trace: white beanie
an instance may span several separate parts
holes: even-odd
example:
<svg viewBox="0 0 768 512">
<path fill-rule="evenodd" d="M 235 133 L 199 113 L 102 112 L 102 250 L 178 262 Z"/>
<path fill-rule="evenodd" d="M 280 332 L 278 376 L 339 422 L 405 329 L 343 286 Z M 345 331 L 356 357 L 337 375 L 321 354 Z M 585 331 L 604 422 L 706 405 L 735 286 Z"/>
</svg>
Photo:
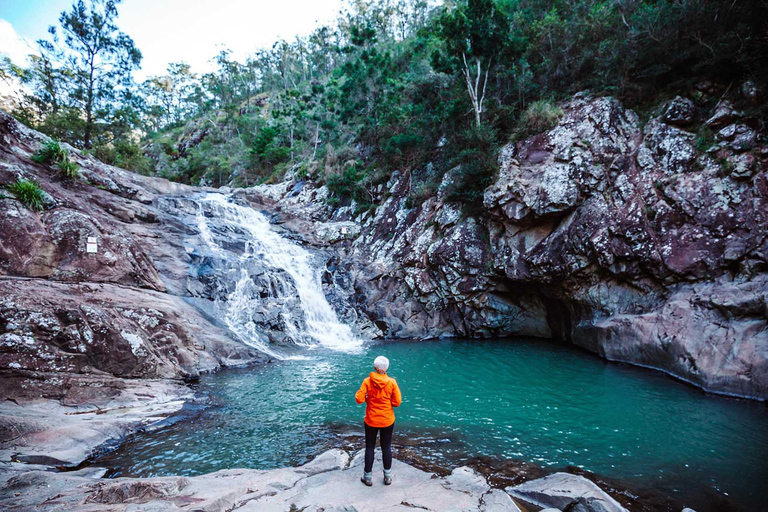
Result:
<svg viewBox="0 0 768 512">
<path fill-rule="evenodd" d="M 389 361 L 386 357 L 382 356 L 378 356 L 374 361 L 374 367 L 376 370 L 380 370 L 386 372 L 388 369 L 389 365 Z"/>
</svg>

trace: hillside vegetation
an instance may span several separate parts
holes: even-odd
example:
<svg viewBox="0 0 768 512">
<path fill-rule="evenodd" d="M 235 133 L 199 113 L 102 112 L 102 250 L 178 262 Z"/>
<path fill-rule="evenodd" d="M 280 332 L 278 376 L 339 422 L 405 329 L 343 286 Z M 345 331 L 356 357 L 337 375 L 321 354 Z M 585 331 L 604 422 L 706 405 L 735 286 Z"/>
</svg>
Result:
<svg viewBox="0 0 768 512">
<path fill-rule="evenodd" d="M 31 91 L 12 111 L 18 119 L 56 138 L 88 150 L 107 163 L 192 184 L 245 186 L 278 180 L 288 171 L 327 184 L 332 204 L 348 204 L 353 200 L 362 211 L 375 201 L 370 191 L 397 169 L 411 172 L 415 182 L 410 195 L 414 202 L 433 195 L 445 171 L 459 167 L 449 198 L 465 203 L 470 212 L 482 205 L 482 190 L 489 185 L 496 170 L 496 149 L 502 144 L 550 128 L 561 114 L 554 103 L 584 89 L 615 96 L 646 117 L 665 100 L 682 93 L 710 109 L 720 98 L 731 98 L 758 130 L 766 122 L 766 107 L 760 96 L 768 84 L 766 23 L 768 5 L 762 0 L 727 2 L 712 0 L 449 0 L 437 6 L 423 0 L 352 1 L 333 24 L 291 41 L 280 41 L 237 63 L 226 50 L 216 56 L 217 71 L 199 76 L 185 63 L 171 64 L 167 74 L 136 85 L 130 76 L 143 57 L 130 38 L 117 28 L 117 2 L 111 0 L 78 1 L 62 16 L 51 40 L 43 41 L 28 70 L 6 63 L 3 74 L 19 77 Z M 740 94 L 743 83 L 754 88 L 753 102 Z M 703 145 L 712 136 L 702 127 L 700 135 Z"/>
</svg>

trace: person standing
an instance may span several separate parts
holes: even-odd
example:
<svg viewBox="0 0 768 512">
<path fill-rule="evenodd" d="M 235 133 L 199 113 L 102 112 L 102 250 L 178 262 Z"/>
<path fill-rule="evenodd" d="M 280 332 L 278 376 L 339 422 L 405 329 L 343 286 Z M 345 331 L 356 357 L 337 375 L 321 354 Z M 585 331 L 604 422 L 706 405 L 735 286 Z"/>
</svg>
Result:
<svg viewBox="0 0 768 512">
<path fill-rule="evenodd" d="M 391 444 L 394 427 L 395 417 L 393 408 L 399 406 L 403 400 L 396 380 L 387 375 L 389 360 L 383 356 L 378 356 L 374 361 L 374 372 L 364 379 L 360 388 L 354 396 L 358 404 L 367 403 L 364 423 L 366 442 L 364 473 L 360 480 L 367 486 L 372 486 L 372 471 L 376 439 L 379 434 L 384 468 L 384 485 L 390 485 L 392 481 L 391 470 L 392 463 Z"/>
</svg>

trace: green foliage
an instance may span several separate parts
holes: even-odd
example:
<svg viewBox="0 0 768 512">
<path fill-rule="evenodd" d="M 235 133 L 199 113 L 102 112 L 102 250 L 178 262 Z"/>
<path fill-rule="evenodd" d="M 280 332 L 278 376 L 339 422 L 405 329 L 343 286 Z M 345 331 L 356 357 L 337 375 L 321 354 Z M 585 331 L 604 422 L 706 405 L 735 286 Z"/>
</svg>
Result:
<svg viewBox="0 0 768 512">
<path fill-rule="evenodd" d="M 274 165 L 288 161 L 291 155 L 291 151 L 289 147 L 281 146 L 278 138 L 279 132 L 277 128 L 273 127 L 264 127 L 258 134 L 255 139 L 251 150 L 251 154 L 255 164 L 261 164 Z"/>
<path fill-rule="evenodd" d="M 76 0 L 69 11 L 63 11 L 59 17 L 59 26 L 49 28 L 50 38 L 38 40 L 39 54 L 34 56 L 28 69 L 15 69 L 13 74 L 29 89 L 13 113 L 37 129 L 87 149 L 108 133 L 110 137 L 125 135 L 138 126 L 139 99 L 133 90 L 132 71 L 139 66 L 142 56 L 130 37 L 119 31 L 115 24 L 118 0 Z"/>
<path fill-rule="evenodd" d="M 32 155 L 32 160 L 38 163 L 58 163 L 68 159 L 70 155 L 66 149 L 62 148 L 58 140 L 54 139 L 50 139 L 44 143 L 43 146 Z"/>
<path fill-rule="evenodd" d="M 734 163 L 724 158 L 718 159 L 718 160 L 723 177 L 724 176 L 728 176 L 734 171 L 735 167 Z"/>
<path fill-rule="evenodd" d="M 31 156 L 32 160 L 38 163 L 54 164 L 58 168 L 63 179 L 70 180 L 75 180 L 80 176 L 78 164 L 70 160 L 69 152 L 61 146 L 59 142 L 55 139 L 50 139 L 44 143 L 42 147 Z"/>
<path fill-rule="evenodd" d="M 410 204 L 417 205 L 436 193 L 439 182 L 449 169 L 457 182 L 448 193 L 469 212 L 480 212 L 482 191 L 494 174 L 497 141 L 551 129 L 561 114 L 555 103 L 582 89 L 617 96 L 635 109 L 690 90 L 691 84 L 707 79 L 720 93 L 748 78 L 768 91 L 764 59 L 766 4 L 763 0 L 720 2 L 713 0 L 658 1 L 654 0 L 454 0 L 436 5 L 422 0 L 371 0 L 351 2 L 333 25 L 319 27 L 309 36 L 274 43 L 238 63 L 225 48 L 214 59 L 216 70 L 198 76 L 185 62 L 171 64 L 164 75 L 150 78 L 139 88 L 129 78 L 142 57 L 128 36 L 116 29 L 116 0 L 79 0 L 61 16 L 55 37 L 40 43 L 40 52 L 25 70 L 5 63 L 1 72 L 21 80 L 30 92 L 13 113 L 23 121 L 70 144 L 93 147 L 93 154 L 107 163 L 192 184 L 248 186 L 278 179 L 292 171 L 302 179 L 325 181 L 331 188 L 330 203 L 367 205 L 373 201 L 368 191 L 397 171 L 412 173 Z M 712 135 L 700 131 L 697 142 L 700 151 L 711 145 Z M 764 123 L 768 109 L 761 105 L 748 114 Z M 89 56 L 100 64 L 91 69 Z M 729 99 L 738 101 L 733 87 Z"/>
<path fill-rule="evenodd" d="M 112 165 L 145 175 L 151 175 L 154 169 L 151 160 L 145 155 L 140 145 L 132 140 L 121 139 L 117 139 L 110 143 L 104 143 L 94 146 L 92 153 L 96 158 L 105 163 Z"/>
<path fill-rule="evenodd" d="M 265 127 L 259 132 L 254 141 L 252 151 L 255 155 L 260 156 L 264 154 L 273 144 L 278 134 L 278 130 L 273 127 Z"/>
<path fill-rule="evenodd" d="M 697 133 L 697 137 L 695 145 L 699 151 L 704 152 L 711 148 L 714 143 L 714 135 L 712 131 L 708 126 L 704 124 L 700 128 Z"/>
<path fill-rule="evenodd" d="M 257 134 L 250 150 L 250 156 L 252 169 L 260 183 L 271 183 L 283 177 L 287 168 L 286 163 L 290 160 L 292 151 L 291 148 L 281 145 L 280 130 L 274 126 L 264 126 Z"/>
<path fill-rule="evenodd" d="M 67 180 L 74 180 L 79 178 L 80 174 L 79 169 L 79 165 L 68 158 L 66 158 L 56 163 L 59 169 L 62 177 Z"/>
<path fill-rule="evenodd" d="M 486 126 L 474 126 L 466 131 L 457 145 L 459 150 L 450 163 L 455 166 L 451 172 L 451 181 L 446 191 L 446 201 L 455 201 L 463 204 L 463 213 L 468 216 L 474 216 L 482 214 L 483 208 L 483 192 L 492 182 L 497 169 L 496 155 L 498 146 L 496 135 L 492 129 Z"/>
<path fill-rule="evenodd" d="M 15 197 L 29 208 L 36 211 L 43 211 L 44 199 L 43 190 L 35 180 L 17 179 L 19 180 L 6 186 L 7 190 L 12 193 Z"/>
<path fill-rule="evenodd" d="M 528 107 L 519 118 L 515 138 L 519 140 L 531 135 L 541 133 L 547 131 L 556 126 L 558 121 L 563 115 L 562 109 L 545 100 L 538 100 L 529 105 Z"/>
<path fill-rule="evenodd" d="M 342 172 L 330 175 L 326 180 L 326 184 L 330 193 L 331 204 L 335 203 L 344 205 L 353 200 L 360 204 L 369 204 L 371 200 L 371 196 L 364 184 L 367 174 L 366 172 L 359 164 L 355 163 L 347 166 Z"/>
<path fill-rule="evenodd" d="M 508 35 L 508 20 L 494 0 L 465 0 L 458 3 L 455 8 L 446 10 L 438 19 L 437 33 L 442 39 L 447 52 L 446 56 L 437 51 L 433 55 L 433 67 L 448 72 L 456 72 L 462 76 L 475 116 L 475 124 L 479 126 L 484 112 L 489 74 L 494 66 L 494 60 L 509 58 L 507 51 L 512 48 L 512 42 Z"/>
</svg>

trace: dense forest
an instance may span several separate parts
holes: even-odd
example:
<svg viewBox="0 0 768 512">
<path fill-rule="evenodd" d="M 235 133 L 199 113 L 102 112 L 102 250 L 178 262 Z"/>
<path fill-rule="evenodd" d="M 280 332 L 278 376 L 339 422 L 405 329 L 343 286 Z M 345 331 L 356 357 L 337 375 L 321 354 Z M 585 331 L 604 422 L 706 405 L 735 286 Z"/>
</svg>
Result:
<svg viewBox="0 0 768 512">
<path fill-rule="evenodd" d="M 119 167 L 193 184 L 246 186 L 279 180 L 288 172 L 327 184 L 331 202 L 368 208 L 373 199 L 369 191 L 397 169 L 413 173 L 412 200 L 416 201 L 432 195 L 446 170 L 459 169 L 450 196 L 475 208 L 495 170 L 496 148 L 503 143 L 549 128 L 561 115 L 556 102 L 582 90 L 619 97 L 643 117 L 678 93 L 699 101 L 713 101 L 697 92 L 704 86 L 724 97 L 750 81 L 758 92 L 768 87 L 768 2 L 761 0 L 449 0 L 437 5 L 424 0 L 352 0 L 333 23 L 292 41 L 281 40 L 238 63 L 226 49 L 215 56 L 216 71 L 200 75 L 183 62 L 170 64 L 166 73 L 137 84 L 131 76 L 141 64 L 142 52 L 118 26 L 118 0 L 79 0 L 63 13 L 25 69 L 5 60 L 1 78 L 24 83 L 24 96 L 12 105 L 12 114 L 28 125 Z M 760 129 L 768 119 L 764 101 L 738 105 Z M 712 136 L 704 126 L 698 132 L 704 146 Z"/>
</svg>

